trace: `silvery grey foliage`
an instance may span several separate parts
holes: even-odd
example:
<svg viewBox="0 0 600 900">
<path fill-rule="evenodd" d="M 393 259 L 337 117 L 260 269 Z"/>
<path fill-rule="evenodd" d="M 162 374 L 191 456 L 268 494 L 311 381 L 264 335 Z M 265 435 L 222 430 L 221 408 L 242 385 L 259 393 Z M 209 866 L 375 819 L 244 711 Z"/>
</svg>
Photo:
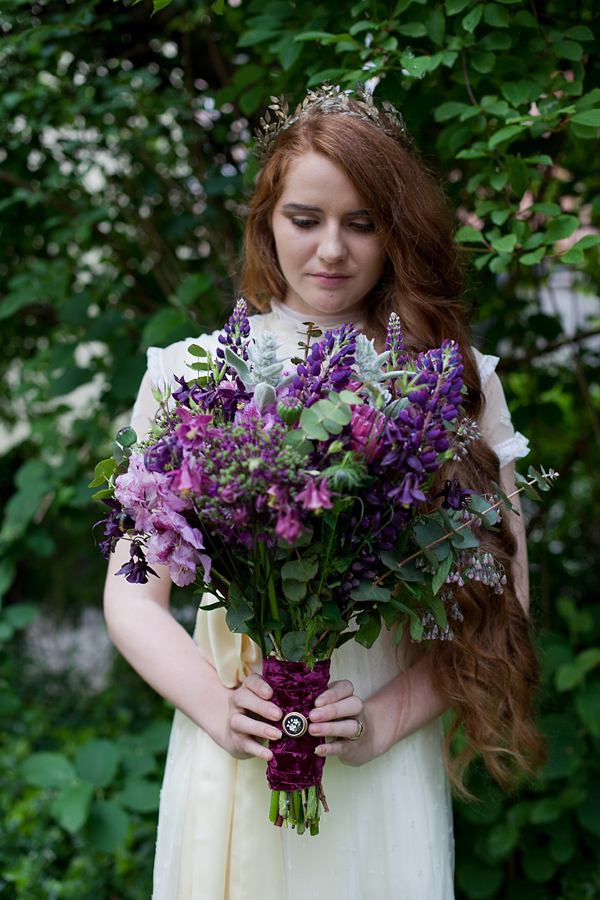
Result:
<svg viewBox="0 0 600 900">
<path fill-rule="evenodd" d="M 355 355 L 357 372 L 374 402 L 381 396 L 384 403 L 388 402 L 391 396 L 388 390 L 379 386 L 381 381 L 388 379 L 390 374 L 383 372 L 383 366 L 390 354 L 389 350 L 379 354 L 375 348 L 373 340 L 369 340 L 363 333 L 357 335 Z"/>
<path fill-rule="evenodd" d="M 277 351 L 281 345 L 277 343 L 277 335 L 269 331 L 263 331 L 256 339 L 254 343 L 250 341 L 246 348 L 247 353 L 250 364 L 250 370 L 251 384 L 256 385 L 266 383 L 275 387 L 279 385 L 281 373 L 283 368 L 283 362 L 277 361 Z"/>
<path fill-rule="evenodd" d="M 275 403 L 276 399 L 275 389 L 272 385 L 265 382 L 261 382 L 254 388 L 254 402 L 260 414 L 263 415 L 269 406 Z"/>
</svg>

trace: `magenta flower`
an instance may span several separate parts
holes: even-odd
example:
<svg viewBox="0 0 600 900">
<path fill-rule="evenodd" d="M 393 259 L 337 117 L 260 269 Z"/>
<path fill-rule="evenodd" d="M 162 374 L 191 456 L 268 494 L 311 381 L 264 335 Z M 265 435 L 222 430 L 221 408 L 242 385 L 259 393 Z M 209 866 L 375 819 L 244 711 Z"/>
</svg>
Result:
<svg viewBox="0 0 600 900">
<path fill-rule="evenodd" d="M 296 502 L 301 502 L 303 509 L 319 513 L 326 509 L 331 509 L 333 505 L 331 501 L 326 479 L 322 479 L 319 485 L 312 476 L 309 476 L 304 490 L 295 496 Z"/>
<path fill-rule="evenodd" d="M 212 419 L 212 415 L 194 414 L 190 410 L 183 407 L 177 407 L 176 412 L 183 423 L 176 429 L 175 434 L 183 448 L 197 450 L 203 446 L 207 435 L 208 426 Z"/>
<path fill-rule="evenodd" d="M 367 462 L 371 463 L 378 459 L 383 453 L 383 446 L 379 443 L 379 438 L 386 425 L 387 420 L 385 416 L 372 407 L 364 405 L 365 406 L 354 406 L 352 410 L 352 419 L 350 424 L 351 432 L 351 439 L 350 443 L 353 450 L 364 455 Z"/>
<path fill-rule="evenodd" d="M 291 544 L 299 537 L 303 530 L 299 515 L 296 509 L 289 507 L 287 509 L 281 510 L 279 512 L 275 529 L 275 534 L 277 538 L 282 538 Z"/>
</svg>

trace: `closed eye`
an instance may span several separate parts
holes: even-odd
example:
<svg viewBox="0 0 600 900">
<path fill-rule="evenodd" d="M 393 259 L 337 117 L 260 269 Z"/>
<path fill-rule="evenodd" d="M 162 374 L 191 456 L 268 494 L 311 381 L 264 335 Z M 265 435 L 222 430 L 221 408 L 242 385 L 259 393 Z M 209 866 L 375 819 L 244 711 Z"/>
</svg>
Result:
<svg viewBox="0 0 600 900">
<path fill-rule="evenodd" d="M 304 218 L 298 217 L 292 217 L 291 220 L 292 224 L 300 228 L 310 228 L 318 224 L 317 220 L 313 219 Z"/>
<path fill-rule="evenodd" d="M 375 232 L 375 225 L 370 222 L 364 222 L 356 221 L 350 223 L 350 227 L 357 231 L 362 232 Z"/>
</svg>

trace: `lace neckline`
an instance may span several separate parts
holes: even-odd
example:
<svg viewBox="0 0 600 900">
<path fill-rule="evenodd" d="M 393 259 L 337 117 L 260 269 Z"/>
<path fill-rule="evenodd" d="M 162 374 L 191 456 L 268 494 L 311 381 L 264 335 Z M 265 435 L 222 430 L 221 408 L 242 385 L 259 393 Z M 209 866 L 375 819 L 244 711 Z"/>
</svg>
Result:
<svg viewBox="0 0 600 900">
<path fill-rule="evenodd" d="M 325 316 L 309 315 L 292 309 L 274 298 L 271 298 L 271 310 L 281 322 L 289 326 L 294 326 L 310 320 L 318 327 L 325 330 L 337 328 L 344 324 L 348 324 L 348 316 L 343 314 L 339 315 L 329 315 Z M 354 316 L 352 323 L 356 329 L 362 330 L 364 326 L 364 321 L 363 317 Z"/>
</svg>

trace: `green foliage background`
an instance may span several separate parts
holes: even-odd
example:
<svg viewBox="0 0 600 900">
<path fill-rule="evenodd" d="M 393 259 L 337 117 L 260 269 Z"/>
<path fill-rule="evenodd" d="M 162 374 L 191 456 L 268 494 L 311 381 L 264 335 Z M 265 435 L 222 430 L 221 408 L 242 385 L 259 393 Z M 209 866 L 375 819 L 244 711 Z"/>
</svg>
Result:
<svg viewBox="0 0 600 900">
<path fill-rule="evenodd" d="M 531 462 L 560 470 L 561 479 L 541 508 L 527 506 L 533 605 L 544 669 L 540 719 L 549 743 L 549 759 L 536 783 L 524 783 L 512 797 L 504 797 L 477 768 L 471 776 L 478 803 L 456 805 L 458 898 L 590 898 L 600 896 L 600 799 L 598 753 L 600 745 L 600 606 L 597 589 L 600 507 L 597 482 L 600 440 L 598 259 L 600 83 L 596 50 L 600 27 L 594 3 L 461 0 L 377 2 L 246 0 L 218 11 L 195 0 L 147 2 L 4 0 L 0 12 L 0 424 L 5 429 L 0 460 L 0 712 L 4 726 L 0 751 L 0 893 L 8 898 L 148 897 L 158 789 L 171 711 L 119 661 L 108 688 L 96 694 L 69 676 L 48 675 L 27 661 L 26 628 L 39 609 L 65 623 L 100 602 L 104 563 L 93 550 L 90 528 L 99 516 L 86 489 L 94 467 L 130 408 L 145 365 L 144 349 L 218 326 L 234 298 L 243 199 L 254 170 L 245 150 L 270 93 L 298 100 L 327 77 L 346 86 L 378 76 L 377 95 L 399 106 L 417 143 L 440 174 L 457 209 L 457 236 L 470 260 L 468 297 L 474 309 L 476 343 L 487 353 L 497 353 L 515 425 L 532 439 Z M 562 284 L 566 293 L 566 317 L 555 304 Z"/>
</svg>

